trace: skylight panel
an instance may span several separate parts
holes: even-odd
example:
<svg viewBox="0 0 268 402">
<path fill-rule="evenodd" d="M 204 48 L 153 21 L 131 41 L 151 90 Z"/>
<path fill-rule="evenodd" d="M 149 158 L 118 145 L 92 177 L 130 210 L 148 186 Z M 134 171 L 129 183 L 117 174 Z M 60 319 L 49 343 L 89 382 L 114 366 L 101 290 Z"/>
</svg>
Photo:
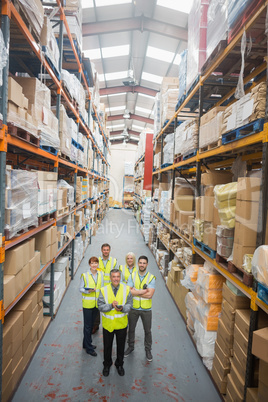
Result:
<svg viewBox="0 0 268 402">
<path fill-rule="evenodd" d="M 143 73 L 141 78 L 147 81 L 154 82 L 154 83 L 161 84 L 162 82 L 163 77 L 156 75 L 144 72 Z"/>
<path fill-rule="evenodd" d="M 155 96 L 148 95 L 146 94 L 140 93 L 138 95 L 143 97 L 150 98 L 148 99 L 154 100 Z"/>
<path fill-rule="evenodd" d="M 187 2 L 182 0 L 157 0 L 157 5 L 168 8 L 173 10 L 182 12 L 190 14 L 189 13 L 190 11 L 192 6 L 193 0 L 188 0 Z"/>
<path fill-rule="evenodd" d="M 118 46 L 114 46 L 106 47 L 102 48 L 102 52 L 103 58 L 117 57 L 127 55 L 129 55 L 129 45 L 122 45 Z"/>
<path fill-rule="evenodd" d="M 153 46 L 148 46 L 146 56 L 149 57 L 166 62 L 170 63 L 173 61 L 175 54 L 175 53 L 165 50 L 159 48 L 151 47 Z"/>
<path fill-rule="evenodd" d="M 111 126 L 107 126 L 107 128 L 111 130 L 117 128 L 124 127 L 125 126 L 124 122 L 123 124 L 119 124 Z"/>
<path fill-rule="evenodd" d="M 109 6 L 119 5 L 124 4 L 128 4 L 132 2 L 132 0 L 95 0 L 96 7 Z M 82 8 L 92 8 L 94 7 L 93 0 L 82 0 Z"/>
<path fill-rule="evenodd" d="M 136 107 L 136 111 L 137 111 L 147 114 L 151 114 L 152 112 L 152 110 L 137 106 Z"/>
<path fill-rule="evenodd" d="M 92 61 L 93 60 L 101 59 L 101 53 L 99 48 L 95 49 L 93 49 L 85 50 L 84 53 L 85 57 L 89 57 Z"/>
<path fill-rule="evenodd" d="M 126 78 L 128 75 L 128 71 L 123 71 L 119 72 L 111 73 L 106 73 L 105 76 L 106 81 L 108 81 L 113 80 Z M 100 74 L 99 77 L 99 81 L 104 81 L 104 74 Z"/>
<path fill-rule="evenodd" d="M 138 130 L 142 130 L 145 128 L 134 124 L 133 123 L 132 128 L 134 128 Z"/>
<path fill-rule="evenodd" d="M 125 110 L 126 106 L 114 106 L 116 107 L 105 108 L 106 113 L 107 112 L 111 112 L 116 111 Z"/>
</svg>

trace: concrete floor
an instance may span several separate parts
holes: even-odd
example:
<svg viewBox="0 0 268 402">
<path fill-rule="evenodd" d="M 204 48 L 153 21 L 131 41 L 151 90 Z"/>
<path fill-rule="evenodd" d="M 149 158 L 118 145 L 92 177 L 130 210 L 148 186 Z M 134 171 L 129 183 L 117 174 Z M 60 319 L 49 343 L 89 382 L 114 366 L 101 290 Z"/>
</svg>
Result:
<svg viewBox="0 0 268 402">
<path fill-rule="evenodd" d="M 49 326 L 24 376 L 18 389 L 13 398 L 13 402 L 48 401 L 136 401 L 197 401 L 216 402 L 221 400 L 207 372 L 186 331 L 185 325 L 166 287 L 152 254 L 144 242 L 135 219 L 131 211 L 111 209 L 107 215 L 87 251 L 85 257 L 68 289 L 55 319 Z M 150 363 L 146 361 L 143 344 L 143 331 L 141 321 L 137 325 L 135 351 L 126 359 L 124 367 L 126 374 L 123 378 L 119 376 L 114 366 L 111 369 L 109 377 L 105 378 L 102 374 L 103 351 L 101 330 L 92 337 L 97 347 L 98 357 L 92 357 L 86 354 L 82 347 L 82 338 L 83 324 L 81 294 L 78 289 L 81 273 L 86 271 L 88 266 L 87 262 L 90 256 L 99 256 L 101 244 L 105 242 L 110 243 L 112 247 L 111 255 L 117 257 L 120 264 L 124 263 L 124 259 L 127 252 L 132 251 L 138 256 L 144 254 L 149 257 L 149 270 L 157 277 L 156 290 L 153 300 L 153 347 L 152 351 L 154 359 Z"/>
</svg>

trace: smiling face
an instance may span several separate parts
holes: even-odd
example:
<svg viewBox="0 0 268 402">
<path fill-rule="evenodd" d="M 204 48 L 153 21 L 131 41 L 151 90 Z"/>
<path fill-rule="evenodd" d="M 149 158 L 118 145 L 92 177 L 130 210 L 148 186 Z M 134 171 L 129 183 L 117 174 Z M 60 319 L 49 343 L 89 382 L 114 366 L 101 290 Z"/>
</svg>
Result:
<svg viewBox="0 0 268 402">
<path fill-rule="evenodd" d="M 143 273 L 141 274 L 145 273 L 146 269 L 147 269 L 148 263 L 145 259 L 140 259 L 138 262 L 139 269 L 140 273 Z"/>
<path fill-rule="evenodd" d="M 120 285 L 121 276 L 120 272 L 113 272 L 115 273 L 111 273 L 110 278 L 111 278 L 111 282 L 114 287 L 118 287 L 119 283 Z"/>
<path fill-rule="evenodd" d="M 106 246 L 102 248 L 102 253 L 104 258 L 107 259 L 109 258 L 110 251 L 110 247 Z"/>
<path fill-rule="evenodd" d="M 88 265 L 90 265 L 91 272 L 95 273 L 96 272 L 99 265 L 99 263 L 94 261 L 95 262 L 92 262 Z"/>
<path fill-rule="evenodd" d="M 128 255 L 126 259 L 128 267 L 132 268 L 134 265 L 134 260 L 133 256 L 129 255 Z"/>
</svg>

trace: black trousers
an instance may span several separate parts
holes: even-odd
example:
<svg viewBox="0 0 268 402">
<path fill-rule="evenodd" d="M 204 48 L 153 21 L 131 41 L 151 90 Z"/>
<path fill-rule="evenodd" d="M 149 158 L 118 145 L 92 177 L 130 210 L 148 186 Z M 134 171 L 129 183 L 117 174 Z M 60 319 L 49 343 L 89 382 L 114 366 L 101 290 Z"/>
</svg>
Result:
<svg viewBox="0 0 268 402">
<path fill-rule="evenodd" d="M 95 319 L 94 326 L 95 327 L 99 328 L 100 322 L 100 311 L 98 310 L 97 314 Z"/>
<path fill-rule="evenodd" d="M 103 332 L 104 352 L 104 359 L 103 363 L 104 367 L 109 367 L 113 364 L 112 357 L 112 349 L 114 336 L 116 336 L 117 356 L 115 363 L 115 367 L 123 366 L 124 360 L 124 356 L 125 344 L 127 332 L 127 326 L 126 328 L 115 330 L 112 332 L 110 332 L 103 328 Z"/>
<path fill-rule="evenodd" d="M 83 333 L 84 337 L 83 338 L 83 346 L 86 350 L 93 351 L 92 344 L 92 333 L 94 322 L 96 318 L 96 316 L 99 310 L 95 307 L 90 309 L 84 308 L 83 308 L 84 328 Z"/>
</svg>

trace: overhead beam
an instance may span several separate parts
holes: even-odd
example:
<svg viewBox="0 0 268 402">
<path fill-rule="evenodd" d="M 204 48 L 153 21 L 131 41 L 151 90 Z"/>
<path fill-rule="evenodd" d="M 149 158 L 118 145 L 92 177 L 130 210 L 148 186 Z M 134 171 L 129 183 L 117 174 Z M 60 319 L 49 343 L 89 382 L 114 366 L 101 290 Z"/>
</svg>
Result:
<svg viewBox="0 0 268 402">
<path fill-rule="evenodd" d="M 154 125 L 154 120 L 152 119 L 141 116 L 134 114 L 130 113 L 130 119 L 137 120 L 146 123 Z M 110 121 L 123 120 L 123 114 L 121 115 L 108 116 L 107 121 Z"/>
<path fill-rule="evenodd" d="M 123 130 L 119 130 L 115 131 L 110 131 L 110 135 L 118 135 L 122 134 Z M 140 134 L 141 133 L 133 130 L 129 130 L 128 128 L 128 133 L 131 135 L 136 135 L 138 137 Z"/>
<path fill-rule="evenodd" d="M 154 97 L 155 97 L 158 91 L 152 89 L 137 85 L 138 86 L 119 86 L 107 88 L 103 88 L 99 90 L 100 96 L 116 94 L 124 93 L 126 92 L 139 93 Z"/>
<path fill-rule="evenodd" d="M 87 23 L 82 25 L 82 31 L 83 37 L 96 35 L 107 34 L 136 30 L 142 31 L 148 31 L 179 40 L 187 42 L 188 38 L 188 33 L 187 29 L 174 25 L 165 23 L 161 21 L 155 20 L 147 17 L 143 16 L 138 17 L 121 19 L 96 22 L 97 23 Z"/>
</svg>

